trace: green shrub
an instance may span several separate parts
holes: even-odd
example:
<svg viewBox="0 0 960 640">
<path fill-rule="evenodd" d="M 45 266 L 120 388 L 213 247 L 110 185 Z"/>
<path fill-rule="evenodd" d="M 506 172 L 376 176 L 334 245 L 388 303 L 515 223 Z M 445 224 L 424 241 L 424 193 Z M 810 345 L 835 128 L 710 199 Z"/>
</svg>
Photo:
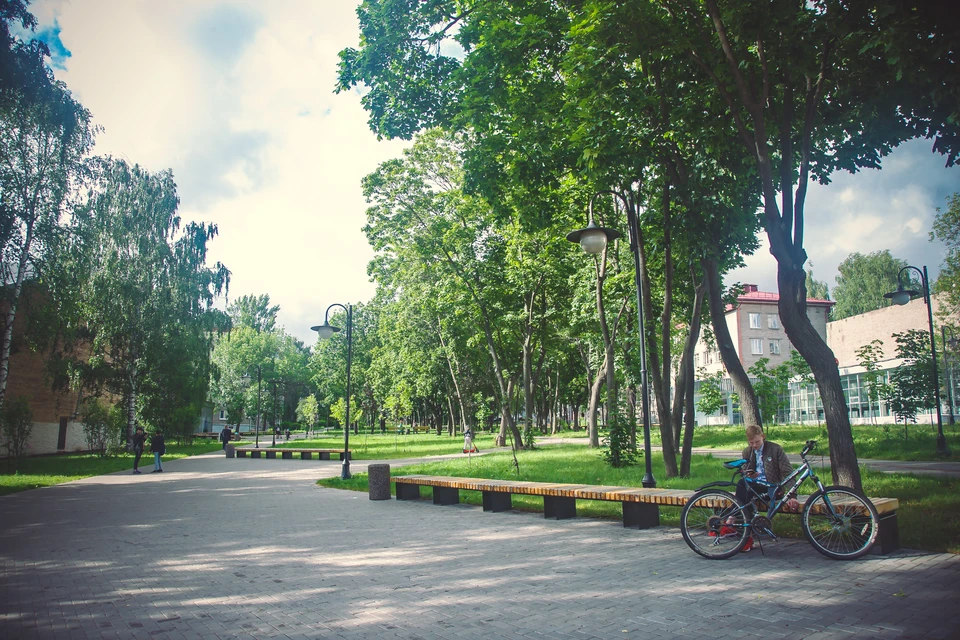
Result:
<svg viewBox="0 0 960 640">
<path fill-rule="evenodd" d="M 3 445 L 9 457 L 13 459 L 18 467 L 20 462 L 27 452 L 29 438 L 33 428 L 32 420 L 33 416 L 27 398 L 22 396 L 6 397 L 0 416 L 0 427 L 2 427 Z"/>
</svg>

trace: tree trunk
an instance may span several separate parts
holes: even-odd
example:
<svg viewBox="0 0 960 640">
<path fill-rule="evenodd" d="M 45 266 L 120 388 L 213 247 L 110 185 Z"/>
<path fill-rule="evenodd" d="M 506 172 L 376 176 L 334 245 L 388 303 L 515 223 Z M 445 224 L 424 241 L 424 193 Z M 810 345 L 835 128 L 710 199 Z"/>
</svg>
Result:
<svg viewBox="0 0 960 640">
<path fill-rule="evenodd" d="M 684 433 L 681 453 L 680 476 L 689 478 L 692 455 L 692 448 L 695 425 L 694 386 L 694 370 L 692 358 L 686 362 L 687 370 L 686 382 L 687 390 L 685 395 L 684 428 Z"/>
<path fill-rule="evenodd" d="M 726 371 L 730 377 L 740 401 L 741 411 L 745 424 L 762 425 L 758 402 L 754 390 L 737 352 L 726 323 L 725 306 L 721 289 L 721 278 L 717 261 L 713 258 L 706 258 L 701 261 L 703 269 L 709 310 L 717 346 Z"/>
<path fill-rule="evenodd" d="M 600 390 L 605 379 L 606 364 L 606 359 L 598 371 L 590 390 L 587 421 L 588 435 L 588 446 L 595 448 L 599 447 L 598 428 L 598 416 L 600 401 Z"/>
<path fill-rule="evenodd" d="M 701 332 L 702 305 L 705 294 L 705 283 L 701 282 L 695 286 L 693 307 L 689 324 L 689 330 L 681 357 L 681 363 L 676 383 L 673 406 L 673 428 L 674 440 L 678 449 L 681 445 L 681 429 L 683 422 L 684 409 L 686 405 L 685 398 L 689 386 L 687 378 L 693 370 L 692 360 L 695 347 Z"/>
<path fill-rule="evenodd" d="M 813 326 L 806 312 L 805 274 L 802 269 L 792 273 L 786 271 L 781 263 L 778 269 L 779 301 L 779 314 L 785 330 L 791 342 L 811 367 L 822 399 L 830 445 L 831 470 L 834 484 L 846 485 L 862 493 L 862 483 L 847 408 L 835 355 Z"/>
<path fill-rule="evenodd" d="M 26 274 L 29 253 L 33 238 L 33 223 L 27 225 L 23 246 L 21 250 L 17 268 L 17 272 L 6 315 L 2 343 L 0 347 L 0 410 L 4 404 L 6 389 L 9 377 L 9 363 L 12 347 L 12 340 L 15 318 Z"/>
</svg>

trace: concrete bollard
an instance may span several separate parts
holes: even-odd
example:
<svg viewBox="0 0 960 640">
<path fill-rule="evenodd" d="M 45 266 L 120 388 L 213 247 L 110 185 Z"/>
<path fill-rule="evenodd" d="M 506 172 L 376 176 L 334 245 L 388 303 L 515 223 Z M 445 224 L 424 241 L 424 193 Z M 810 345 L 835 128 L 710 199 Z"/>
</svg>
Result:
<svg viewBox="0 0 960 640">
<path fill-rule="evenodd" d="M 368 466 L 368 478 L 369 500 L 389 500 L 391 496 L 390 491 L 390 464 L 372 464 Z"/>
<path fill-rule="evenodd" d="M 231 444 L 227 444 L 225 448 L 225 452 L 226 458 L 235 458 L 235 445 Z"/>
</svg>

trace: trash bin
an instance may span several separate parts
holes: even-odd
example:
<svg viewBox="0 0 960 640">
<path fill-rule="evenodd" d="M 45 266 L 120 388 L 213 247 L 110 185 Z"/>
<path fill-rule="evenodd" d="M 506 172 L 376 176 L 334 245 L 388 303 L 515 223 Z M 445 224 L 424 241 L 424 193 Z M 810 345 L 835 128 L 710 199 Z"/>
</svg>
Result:
<svg viewBox="0 0 960 640">
<path fill-rule="evenodd" d="M 235 445 L 228 443 L 225 448 L 225 452 L 226 458 L 235 458 Z"/>
<path fill-rule="evenodd" d="M 391 496 L 390 491 L 390 464 L 372 464 L 368 466 L 368 478 L 369 500 L 389 500 Z"/>
</svg>

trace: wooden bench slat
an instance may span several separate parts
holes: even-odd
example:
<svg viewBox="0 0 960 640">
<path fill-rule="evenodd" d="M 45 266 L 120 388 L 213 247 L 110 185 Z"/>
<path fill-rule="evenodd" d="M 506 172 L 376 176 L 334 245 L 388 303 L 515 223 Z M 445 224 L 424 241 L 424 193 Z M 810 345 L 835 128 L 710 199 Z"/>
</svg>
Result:
<svg viewBox="0 0 960 640">
<path fill-rule="evenodd" d="M 444 476 L 411 475 L 393 477 L 392 481 L 402 483 L 480 491 L 515 493 L 521 495 L 531 495 L 627 502 L 635 502 L 668 506 L 684 506 L 695 491 L 678 489 L 623 487 L 596 485 L 585 485 L 506 480 L 498 480 Z M 895 498 L 870 498 L 879 514 L 895 512 L 899 506 L 899 501 Z M 795 513 L 799 513 L 808 496 L 798 496 L 800 506 Z"/>
</svg>

